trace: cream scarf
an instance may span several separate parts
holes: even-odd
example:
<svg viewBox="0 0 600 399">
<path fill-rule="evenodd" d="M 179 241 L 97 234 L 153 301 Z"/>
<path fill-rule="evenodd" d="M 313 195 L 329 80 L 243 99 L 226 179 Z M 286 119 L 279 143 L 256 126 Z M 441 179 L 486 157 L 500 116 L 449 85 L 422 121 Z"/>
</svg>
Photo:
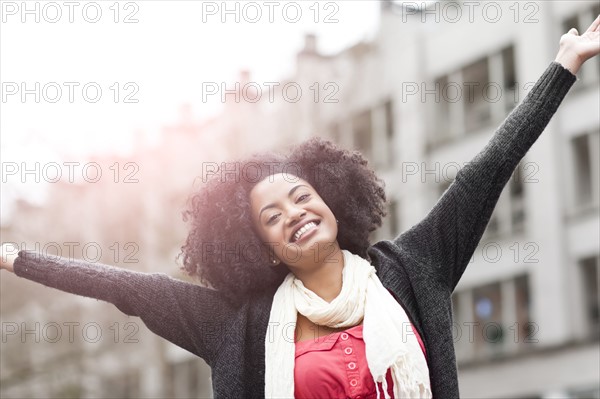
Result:
<svg viewBox="0 0 600 399">
<path fill-rule="evenodd" d="M 366 260 L 346 250 L 342 250 L 344 261 L 341 292 L 332 302 L 328 303 L 306 287 L 290 272 L 279 287 L 274 296 L 265 343 L 266 352 L 265 387 L 265 398 L 294 398 L 294 378 L 295 350 L 294 335 L 298 311 L 316 324 L 335 328 L 356 326 L 363 318 L 363 338 L 365 343 L 367 363 L 376 385 L 381 382 L 385 395 L 385 399 L 389 399 L 386 377 L 387 369 L 392 367 L 393 389 L 395 398 L 431 398 L 431 393 L 428 367 L 416 337 L 413 333 L 405 311 L 381 283 L 373 266 Z"/>
</svg>

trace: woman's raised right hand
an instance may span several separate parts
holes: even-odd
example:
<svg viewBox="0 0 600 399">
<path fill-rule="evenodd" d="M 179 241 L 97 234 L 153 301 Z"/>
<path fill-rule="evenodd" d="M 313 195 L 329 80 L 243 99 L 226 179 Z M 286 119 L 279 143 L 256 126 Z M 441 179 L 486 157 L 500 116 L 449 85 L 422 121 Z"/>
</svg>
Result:
<svg viewBox="0 0 600 399">
<path fill-rule="evenodd" d="M 15 248 L 15 245 L 10 243 L 3 243 L 0 248 L 0 269 L 7 270 L 11 272 L 14 272 L 13 268 L 14 260 L 17 258 L 18 248 Z"/>
</svg>

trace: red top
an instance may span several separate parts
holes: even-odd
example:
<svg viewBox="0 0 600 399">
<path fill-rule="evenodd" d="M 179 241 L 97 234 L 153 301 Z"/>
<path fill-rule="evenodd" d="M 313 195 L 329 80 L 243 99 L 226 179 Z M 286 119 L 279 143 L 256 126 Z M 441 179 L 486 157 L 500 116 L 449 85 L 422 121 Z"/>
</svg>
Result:
<svg viewBox="0 0 600 399">
<path fill-rule="evenodd" d="M 324 336 L 296 342 L 295 347 L 295 359 L 294 376 L 295 398 L 336 398 L 377 399 L 377 393 L 373 379 L 368 367 L 363 338 L 363 324 Z M 390 368 L 386 376 L 389 396 L 393 399 L 393 383 Z M 411 323 L 412 328 L 424 354 L 425 350 L 424 345 L 417 331 Z M 385 398 L 381 382 L 378 386 L 381 398 Z"/>
</svg>

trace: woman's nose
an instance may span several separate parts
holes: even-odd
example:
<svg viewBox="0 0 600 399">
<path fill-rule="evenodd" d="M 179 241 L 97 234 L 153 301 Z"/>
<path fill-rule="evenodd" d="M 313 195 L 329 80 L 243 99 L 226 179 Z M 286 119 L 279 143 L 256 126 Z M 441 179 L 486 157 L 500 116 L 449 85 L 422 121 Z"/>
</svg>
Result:
<svg viewBox="0 0 600 399">
<path fill-rule="evenodd" d="M 306 215 L 306 211 L 300 207 L 294 206 L 293 206 L 289 209 L 288 214 L 288 224 L 292 224 L 297 223 L 300 219 Z"/>
</svg>

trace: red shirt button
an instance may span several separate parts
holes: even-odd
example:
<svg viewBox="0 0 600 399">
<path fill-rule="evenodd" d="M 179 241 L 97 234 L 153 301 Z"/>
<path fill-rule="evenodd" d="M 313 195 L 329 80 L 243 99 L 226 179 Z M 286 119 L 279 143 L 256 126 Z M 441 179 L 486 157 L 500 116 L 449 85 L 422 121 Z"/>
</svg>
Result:
<svg viewBox="0 0 600 399">
<path fill-rule="evenodd" d="M 354 387 L 355 386 L 357 385 L 358 381 L 356 379 L 352 379 L 351 381 L 350 379 L 350 385 Z"/>
<path fill-rule="evenodd" d="M 341 334 L 341 339 L 343 340 L 347 340 L 349 336 L 348 335 L 348 334 L 344 332 L 344 333 Z"/>
<path fill-rule="evenodd" d="M 353 352 L 352 348 L 348 347 L 344 349 L 345 354 L 349 355 Z"/>
<path fill-rule="evenodd" d="M 355 362 L 351 362 L 348 364 L 348 368 L 352 370 L 356 368 L 356 364 Z"/>
</svg>

